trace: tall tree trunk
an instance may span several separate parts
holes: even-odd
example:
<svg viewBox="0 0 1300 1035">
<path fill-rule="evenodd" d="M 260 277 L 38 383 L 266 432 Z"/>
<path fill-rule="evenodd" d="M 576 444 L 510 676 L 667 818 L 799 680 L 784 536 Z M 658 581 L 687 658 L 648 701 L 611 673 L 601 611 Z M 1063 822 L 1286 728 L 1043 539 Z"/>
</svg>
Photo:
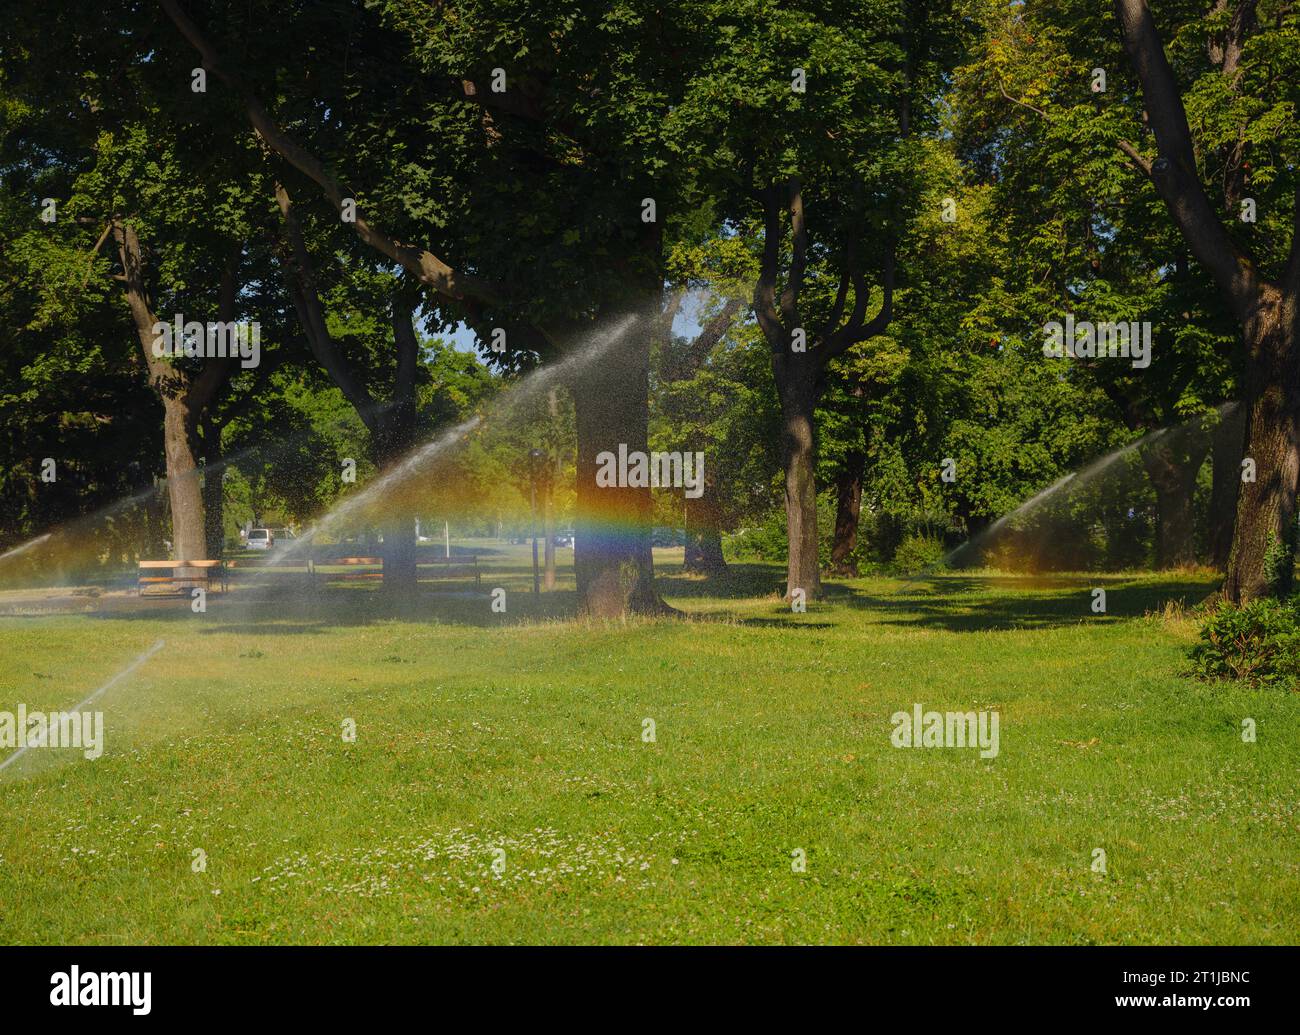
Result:
<svg viewBox="0 0 1300 1035">
<path fill-rule="evenodd" d="M 414 513 L 406 509 L 406 500 L 413 498 L 412 494 L 402 492 L 403 486 L 397 486 L 397 494 L 403 498 L 389 503 L 398 509 L 381 522 L 383 541 L 383 591 L 399 595 L 409 595 L 415 590 L 417 579 L 417 549 Z M 377 468 L 382 470 L 401 459 L 413 445 L 415 436 L 415 417 L 413 401 L 395 405 L 379 419 L 373 457 Z"/>
<path fill-rule="evenodd" d="M 206 552 L 206 558 L 220 558 L 224 551 L 224 492 L 220 425 L 209 417 L 205 416 L 201 423 L 202 434 L 201 443 L 204 470 L 202 492 L 204 513 Z"/>
<path fill-rule="evenodd" d="M 398 596 L 407 596 L 415 591 L 417 579 L 417 546 L 413 515 L 401 514 L 386 520 L 382 525 L 383 541 L 382 559 L 383 563 L 382 586 L 384 593 Z"/>
<path fill-rule="evenodd" d="M 1212 434 L 1212 482 L 1209 516 L 1210 525 L 1209 562 L 1220 571 L 1226 571 L 1231 553 L 1236 512 L 1241 481 L 1241 461 L 1243 457 L 1246 409 L 1244 405 L 1236 404 L 1224 416 Z"/>
<path fill-rule="evenodd" d="M 726 572 L 727 566 L 722 552 L 721 533 L 721 517 L 709 476 L 705 480 L 702 495 L 697 499 L 685 499 L 685 542 L 684 571 L 700 574 L 714 575 Z"/>
<path fill-rule="evenodd" d="M 778 385 L 784 384 L 780 392 L 782 415 L 781 449 L 785 480 L 785 501 L 788 547 L 786 600 L 792 599 L 795 589 L 803 589 L 806 599 L 819 599 L 822 595 L 818 556 L 813 419 L 816 393 L 810 377 L 782 378 L 778 373 Z"/>
<path fill-rule="evenodd" d="M 1195 441 L 1182 448 L 1158 440 L 1141 451 L 1141 459 L 1157 498 L 1156 567 L 1160 569 L 1184 568 L 1195 564 L 1195 526 L 1193 510 L 1193 493 L 1198 472 L 1208 450 L 1208 443 Z"/>
<path fill-rule="evenodd" d="M 547 591 L 554 590 L 556 583 L 556 545 L 555 491 L 562 474 L 562 460 L 560 449 L 558 423 L 558 389 L 552 386 L 548 395 L 548 413 L 549 419 L 548 436 L 551 455 L 548 459 L 551 465 L 546 469 L 542 480 L 543 496 L 543 526 L 545 538 L 544 555 L 543 586 Z"/>
<path fill-rule="evenodd" d="M 1248 407 L 1245 458 L 1255 461 L 1255 480 L 1241 483 L 1233 542 L 1223 593 L 1227 599 L 1239 602 L 1259 596 L 1284 594 L 1291 589 L 1296 536 L 1296 500 L 1300 477 L 1300 357 L 1297 353 L 1297 315 L 1293 304 L 1284 304 L 1276 292 L 1269 290 L 1245 327 L 1247 366 L 1243 404 Z"/>
<path fill-rule="evenodd" d="M 403 458 L 415 444 L 417 429 L 415 386 L 419 349 L 413 322 L 417 296 L 410 284 L 403 284 L 393 293 L 391 316 L 396 355 L 395 387 L 392 404 L 378 420 L 377 465 L 381 469 Z M 417 548 L 414 510 L 407 509 L 414 501 L 415 493 L 398 491 L 402 498 L 394 501 L 398 511 L 384 523 L 383 588 L 385 592 L 399 596 L 408 596 L 414 592 L 417 582 Z"/>
<path fill-rule="evenodd" d="M 857 545 L 862 489 L 866 458 L 864 453 L 856 451 L 848 456 L 836 482 L 837 507 L 831 556 L 831 567 L 834 574 L 842 576 L 855 577 L 859 574 L 856 560 L 853 555 Z"/>
<path fill-rule="evenodd" d="M 575 563 L 579 611 L 595 617 L 618 617 L 628 613 L 662 614 L 668 610 L 654 590 L 650 529 L 651 499 L 649 488 L 624 486 L 602 487 L 597 484 L 598 455 L 607 452 L 617 457 L 620 443 L 631 451 L 647 451 L 649 338 L 634 330 L 575 376 L 572 390 L 575 404 L 577 440 L 577 509 Z"/>
<path fill-rule="evenodd" d="M 164 396 L 164 444 L 167 473 L 167 483 L 172 525 L 172 551 L 174 560 L 198 560 L 207 558 L 207 550 L 203 500 L 196 454 L 195 419 L 184 396 Z"/>
<path fill-rule="evenodd" d="M 204 410 L 234 368 L 236 360 L 207 360 L 198 375 L 192 378 L 184 369 L 153 353 L 154 327 L 159 322 L 153 312 L 147 288 L 141 246 L 133 224 L 116 218 L 111 223 L 118 247 L 126 296 L 149 375 L 149 380 L 164 406 L 164 445 L 172 526 L 173 560 L 203 560 L 207 554 L 204 508 L 197 461 L 197 423 Z M 239 253 L 235 254 L 223 275 L 218 308 L 220 316 L 232 318 L 236 294 L 235 275 Z"/>
</svg>

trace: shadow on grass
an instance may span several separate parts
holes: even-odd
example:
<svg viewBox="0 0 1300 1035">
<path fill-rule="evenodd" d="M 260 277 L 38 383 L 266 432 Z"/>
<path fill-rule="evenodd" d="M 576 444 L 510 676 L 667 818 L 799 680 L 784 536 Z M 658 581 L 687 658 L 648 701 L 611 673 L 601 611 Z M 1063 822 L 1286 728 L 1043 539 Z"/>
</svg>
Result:
<svg viewBox="0 0 1300 1035">
<path fill-rule="evenodd" d="M 770 565 L 731 563 L 724 572 L 705 576 L 684 573 L 679 565 L 656 568 L 656 582 L 663 595 L 683 599 L 715 598 L 734 599 L 764 597 L 783 593 L 785 575 L 784 570 Z"/>
<path fill-rule="evenodd" d="M 477 591 L 445 591 L 423 592 L 412 599 L 395 599 L 380 591 L 357 593 L 344 590 L 337 593 L 327 593 L 312 603 L 301 617 L 320 628 L 367 625 L 379 622 L 399 622 L 493 628 L 542 621 L 566 620 L 574 617 L 577 605 L 576 592 L 557 590 L 535 598 L 531 592 L 523 590 L 507 591 L 505 612 L 494 611 L 491 590 L 484 588 Z M 268 625 L 281 621 L 287 616 L 278 606 Z M 267 630 L 266 626 L 253 623 L 248 631 Z M 224 631 L 218 627 L 213 632 Z"/>
<path fill-rule="evenodd" d="M 493 628 L 530 622 L 573 619 L 578 603 L 574 590 L 555 590 L 536 596 L 517 579 L 488 580 L 480 587 L 465 584 L 421 585 L 414 595 L 392 596 L 378 582 L 367 585 L 332 585 L 322 579 L 313 586 L 293 579 L 274 585 L 247 586 L 228 594 L 210 593 L 203 613 L 193 613 L 188 596 L 129 597 L 103 601 L 91 618 L 185 624 L 205 634 L 272 635 L 313 634 L 339 628 L 396 622 L 454 625 Z M 492 590 L 498 581 L 507 589 L 504 612 L 494 611 Z"/>
<path fill-rule="evenodd" d="M 1162 610 L 1168 602 L 1196 605 L 1218 584 L 1215 576 L 1105 575 L 994 575 L 945 573 L 896 584 L 881 579 L 824 581 L 825 604 L 812 603 L 808 614 L 794 615 L 777 602 L 785 581 L 783 567 L 758 563 L 733 565 L 713 576 L 687 575 L 676 565 L 659 566 L 658 589 L 669 602 L 717 601 L 720 606 L 684 613 L 683 620 L 753 627 L 813 630 L 870 625 L 939 629 L 962 632 L 1060 627 L 1085 621 L 1108 623 Z M 194 614 L 187 596 L 113 596 L 98 599 L 88 617 L 187 624 L 207 634 L 266 635 L 313 635 L 337 628 L 396 622 L 490 628 L 535 622 L 568 621 L 577 616 L 577 592 L 567 587 L 533 596 L 531 567 L 502 566 L 484 569 L 481 583 L 449 581 L 421 583 L 414 598 L 391 597 L 378 582 L 348 584 L 321 577 L 314 584 L 289 571 L 244 583 L 241 577 L 230 594 L 209 593 L 206 613 Z M 1093 588 L 1106 588 L 1106 613 L 1093 613 Z M 506 612 L 492 610 L 495 588 L 506 589 Z M 816 613 L 828 603 L 839 613 L 833 617 Z M 752 605 L 741 611 L 729 609 L 728 601 Z"/>
<path fill-rule="evenodd" d="M 1074 625 L 1082 621 L 1105 623 L 1140 617 L 1174 602 L 1188 607 L 1198 604 L 1218 585 L 1214 578 L 1147 581 L 1137 577 L 1101 575 L 1087 576 L 942 576 L 906 585 L 896 594 L 869 595 L 842 584 L 827 594 L 852 609 L 878 612 L 877 621 L 885 625 L 931 627 L 960 632 L 1047 628 Z M 1093 612 L 1095 588 L 1106 589 L 1105 613 Z"/>
<path fill-rule="evenodd" d="M 333 627 L 349 627 L 396 621 L 492 628 L 532 622 L 574 620 L 578 611 L 577 590 L 561 588 L 533 595 L 531 568 L 499 566 L 483 569 L 481 585 L 452 581 L 421 584 L 414 598 L 391 597 L 383 589 L 381 581 L 346 583 L 319 575 L 313 584 L 299 573 L 287 571 L 237 584 L 232 594 L 209 593 L 205 614 L 193 614 L 187 596 L 128 597 L 105 602 L 95 616 L 114 619 L 201 623 L 203 632 L 248 635 L 325 631 Z M 665 568 L 657 580 L 660 593 L 670 601 L 707 598 L 746 600 L 780 593 L 784 574 L 764 565 L 736 565 L 711 578 L 683 574 L 678 566 Z M 778 616 L 763 618 L 689 614 L 683 618 L 770 626 L 803 625 L 826 628 L 828 623 L 789 622 Z M 492 590 L 505 588 L 505 613 L 492 610 Z"/>
</svg>

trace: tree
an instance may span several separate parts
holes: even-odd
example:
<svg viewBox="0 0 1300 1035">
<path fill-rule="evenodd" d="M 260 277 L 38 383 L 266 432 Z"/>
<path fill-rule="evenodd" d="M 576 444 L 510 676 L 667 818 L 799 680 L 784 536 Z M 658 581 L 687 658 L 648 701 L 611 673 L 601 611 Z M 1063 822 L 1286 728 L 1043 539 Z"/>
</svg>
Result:
<svg viewBox="0 0 1300 1035">
<path fill-rule="evenodd" d="M 699 332 L 691 338 L 672 337 L 662 353 L 652 415 L 651 440 L 656 449 L 698 451 L 704 455 L 704 473 L 701 495 L 693 498 L 684 494 L 676 513 L 682 514 L 685 527 L 684 572 L 717 576 L 727 569 L 721 536 L 748 515 L 765 513 L 770 502 L 768 492 L 771 472 L 779 462 L 772 448 L 781 425 L 773 401 L 769 359 L 756 324 L 739 318 L 745 304 L 740 297 L 713 298 L 703 307 Z"/>
<path fill-rule="evenodd" d="M 1008 334 L 1028 338 L 1031 351 L 1047 326 L 1071 319 L 1150 326 L 1152 351 L 1141 367 L 1124 358 L 1041 358 L 1065 377 L 1100 388 L 1114 416 L 1131 432 L 1152 437 L 1139 453 L 1156 499 L 1155 563 L 1161 567 L 1180 567 L 1196 560 L 1192 488 L 1209 447 L 1207 434 L 1152 435 L 1188 421 L 1208 426 L 1235 392 L 1233 321 L 1214 297 L 1211 280 L 1187 255 L 1185 243 L 1163 219 L 1140 171 L 1124 160 L 1121 149 L 1134 113 L 1119 72 L 1123 58 L 1103 13 L 1089 3 L 1070 3 L 1030 9 L 988 5 L 986 39 L 971 64 L 957 71 L 957 139 L 970 171 L 989 185 L 994 231 L 1005 257 L 994 290 L 981 292 L 977 308 Z M 1219 462 L 1217 481 L 1226 473 Z"/>
<path fill-rule="evenodd" d="M 1240 326 L 1245 367 L 1242 404 L 1247 414 L 1245 455 L 1255 462 L 1256 478 L 1240 486 L 1233 543 L 1223 594 L 1233 602 L 1288 591 L 1292 582 L 1296 537 L 1296 499 L 1300 481 L 1300 239 L 1293 222 L 1300 218 L 1299 185 L 1295 162 L 1297 137 L 1289 96 L 1276 92 L 1281 83 L 1296 79 L 1295 48 L 1286 46 L 1300 15 L 1284 7 L 1270 28 L 1262 28 L 1255 0 L 1216 4 L 1217 27 L 1199 63 L 1185 62 L 1198 72 L 1191 91 L 1196 106 L 1216 112 L 1216 124 L 1228 126 L 1228 141 L 1212 136 L 1198 152 L 1177 78 L 1146 0 L 1115 0 L 1115 10 L 1125 48 L 1141 87 L 1147 125 L 1155 137 L 1155 158 L 1125 140 L 1120 148 L 1154 185 L 1193 255 L 1209 271 Z M 1252 236 L 1239 217 L 1246 202 L 1266 213 L 1267 236 Z M 1222 190 L 1217 208 L 1202 181 L 1201 164 L 1212 163 Z M 1284 237 L 1286 223 L 1292 222 L 1289 247 L 1284 251 L 1270 242 Z M 1234 234 L 1224 225 L 1224 213 L 1239 227 Z M 1288 65 L 1284 73 L 1273 67 L 1277 59 Z"/>
<path fill-rule="evenodd" d="M 709 421 L 717 408 L 708 404 L 708 389 L 703 393 L 691 392 L 685 385 L 699 377 L 708 363 L 711 354 L 728 332 L 742 307 L 741 299 L 732 297 L 723 300 L 692 341 L 678 341 L 673 338 L 671 324 L 676 309 L 666 314 L 665 345 L 660 377 L 667 390 L 659 401 L 667 410 L 675 442 L 664 442 L 667 449 L 680 448 L 683 441 L 697 447 L 705 445 Z M 699 574 L 718 574 L 726 569 L 721 540 L 723 513 L 718 465 L 719 450 L 715 448 L 700 449 L 706 458 L 701 494 L 695 498 L 683 496 L 685 532 L 684 570 Z M 715 436 L 707 445 L 721 445 Z"/>
<path fill-rule="evenodd" d="M 95 259 L 110 236 L 116 248 L 120 268 L 110 276 L 122 284 L 147 379 L 163 406 L 163 436 L 175 555 L 182 559 L 204 557 L 208 551 L 199 465 L 199 428 L 205 411 L 239 362 L 238 358 L 196 362 L 185 356 L 163 356 L 155 349 L 157 316 L 154 296 L 160 297 L 179 314 L 188 309 L 187 324 L 200 314 L 229 325 L 236 316 L 239 268 L 248 224 L 235 198 L 247 197 L 247 153 L 207 150 L 221 113 L 191 108 L 185 94 L 164 91 L 161 103 L 155 91 L 160 74 L 139 31 L 136 12 L 119 9 L 98 13 L 95 20 L 77 20 L 63 8 L 51 13 L 60 23 L 55 33 L 44 15 L 16 19 L 11 29 L 14 46 L 5 48 L 7 87 L 18 101 L 9 110 L 35 109 L 45 116 L 17 136 L 15 160 L 21 165 L 60 169 L 62 191 L 52 201 L 83 233 L 87 267 L 82 290 L 111 273 Z M 63 64 L 65 41 L 73 40 L 84 65 L 73 76 Z M 127 54 L 112 50 L 124 37 Z M 183 137 L 189 147 L 172 146 Z"/>
<path fill-rule="evenodd" d="M 126 220 L 113 219 L 113 234 L 118 244 L 125 293 L 148 370 L 148 381 L 163 403 L 167 480 L 173 527 L 173 553 L 176 560 L 202 559 L 208 555 L 208 536 L 196 449 L 199 421 L 239 359 L 207 360 L 196 375 L 154 353 L 155 328 L 160 322 L 154 310 L 145 278 L 143 252 L 134 226 Z M 222 323 L 233 323 L 236 292 L 234 262 L 223 276 L 217 320 Z"/>
<path fill-rule="evenodd" d="M 30 550 L 16 556 L 39 561 L 51 571 L 75 558 L 93 564 L 130 557 L 148 539 L 158 546 L 166 535 L 147 487 L 161 473 L 160 422 L 139 419 L 157 405 L 139 375 L 139 354 L 131 344 L 130 327 L 117 287 L 92 274 L 107 261 L 89 253 L 95 239 L 72 217 L 45 223 L 31 198 L 66 197 L 69 191 L 63 172 L 13 165 L 0 192 L 0 325 L 6 328 L 5 346 L 0 351 L 0 554 L 63 523 L 73 523 L 76 537 L 60 537 L 57 551 Z M 77 522 L 78 518 L 100 512 L 113 513 L 113 522 Z"/>
<path fill-rule="evenodd" d="M 818 458 L 818 481 L 831 486 L 835 510 L 829 558 L 829 573 L 843 577 L 858 576 L 859 532 L 868 465 L 892 423 L 896 424 L 900 415 L 897 386 L 908 361 L 908 352 L 893 338 L 874 341 L 871 349 L 852 349 L 827 371 L 827 388 L 822 396 L 817 415 L 822 440 Z"/>
<path fill-rule="evenodd" d="M 781 435 L 788 540 L 787 597 L 799 589 L 812 598 L 820 595 L 815 470 L 815 412 L 828 364 L 856 344 L 881 334 L 892 318 L 897 242 L 907 223 L 916 152 L 911 135 L 933 124 L 932 100 L 956 42 L 950 13 L 862 1 L 822 11 L 787 10 L 774 3 L 712 5 L 711 14 L 731 45 L 717 55 L 690 101 L 707 110 L 717 127 L 713 170 L 727 185 L 735 224 L 756 218 L 762 244 L 753 310 L 768 343 L 783 422 Z"/>
<path fill-rule="evenodd" d="M 465 321 L 486 343 L 503 331 L 512 349 L 505 366 L 601 349 L 598 357 L 569 366 L 577 410 L 580 531 L 576 562 L 581 607 L 597 616 L 663 609 L 654 591 L 648 531 L 649 489 L 633 486 L 600 489 L 595 478 L 598 454 L 620 447 L 645 450 L 650 329 L 661 306 L 664 225 L 672 212 L 687 207 L 691 164 L 671 160 L 684 131 L 674 112 L 687 77 L 681 63 L 697 53 L 687 7 L 629 4 L 610 15 L 604 3 L 581 4 L 576 12 L 548 12 L 531 3 L 459 3 L 430 20 L 425 4 L 394 0 L 359 11 L 367 36 L 350 54 L 384 73 L 337 86 L 311 66 L 299 70 L 296 81 L 281 69 L 262 97 L 224 59 L 220 49 L 175 0 L 160 4 L 212 74 L 238 97 L 261 140 L 319 192 L 341 217 L 360 201 L 350 225 L 360 240 L 422 284 L 448 322 Z M 345 193 L 342 177 L 367 185 L 364 198 Z M 412 189 L 412 172 L 425 183 L 445 186 L 447 191 Z M 499 233 L 503 210 L 516 216 L 510 235 Z M 275 26 L 280 33 L 296 31 L 291 19 Z M 346 110 L 364 112 L 359 119 L 343 120 Z M 689 127 L 703 147 L 703 127 Z M 664 39 L 682 39 L 683 46 L 664 47 Z"/>
</svg>

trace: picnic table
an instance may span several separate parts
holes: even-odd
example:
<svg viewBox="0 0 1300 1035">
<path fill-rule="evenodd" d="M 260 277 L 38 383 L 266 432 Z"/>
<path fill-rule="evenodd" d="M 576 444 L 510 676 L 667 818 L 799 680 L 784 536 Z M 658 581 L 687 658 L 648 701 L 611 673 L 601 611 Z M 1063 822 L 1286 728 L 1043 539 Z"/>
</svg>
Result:
<svg viewBox="0 0 1300 1035">
<path fill-rule="evenodd" d="M 418 560 L 416 566 L 418 579 L 428 572 L 435 578 L 473 578 L 475 585 L 481 585 L 481 575 L 476 552 L 455 557 Z M 322 572 L 322 577 L 343 580 L 368 580 L 383 579 L 383 558 L 374 556 L 358 556 L 329 559 L 316 560 L 316 567 L 338 566 L 365 570 L 354 570 L 335 573 Z"/>
<path fill-rule="evenodd" d="M 177 560 L 143 560 L 138 562 L 137 593 L 141 596 L 146 587 L 152 585 L 164 585 L 182 589 L 195 588 L 200 582 L 205 589 L 212 586 L 214 579 L 219 580 L 223 592 L 228 590 L 228 575 L 225 562 L 219 559 Z"/>
</svg>

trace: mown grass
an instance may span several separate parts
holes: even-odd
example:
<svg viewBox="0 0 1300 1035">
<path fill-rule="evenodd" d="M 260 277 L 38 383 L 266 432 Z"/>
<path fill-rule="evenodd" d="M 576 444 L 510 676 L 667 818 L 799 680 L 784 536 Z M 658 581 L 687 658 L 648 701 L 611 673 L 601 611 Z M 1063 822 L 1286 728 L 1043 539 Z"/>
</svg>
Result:
<svg viewBox="0 0 1300 1035">
<path fill-rule="evenodd" d="M 0 619 L 0 710 L 70 707 L 161 638 L 167 647 L 95 703 L 106 713 L 107 750 L 93 763 L 72 751 L 32 750 L 0 776 L 0 941 L 26 943 L 501 942 L 1294 943 L 1300 902 L 1300 695 L 1195 682 L 1184 676 L 1191 623 L 1147 616 L 1175 598 L 1194 603 L 1211 588 L 1208 579 L 1150 576 L 1021 578 L 950 574 L 913 583 L 876 579 L 831 584 L 827 601 L 794 615 L 775 596 L 779 570 L 741 565 L 720 581 L 666 577 L 665 594 L 688 618 L 601 625 L 560 618 L 572 597 L 565 587 L 530 609 L 524 570 L 494 570 L 477 595 L 452 591 L 425 597 L 416 616 L 394 617 L 369 593 L 292 590 L 260 605 L 214 598 L 207 614 L 193 615 L 183 601 L 90 615 Z M 889 716 L 918 702 L 931 710 L 999 710 L 1001 754 L 982 760 L 974 749 L 893 749 Z M 508 614 L 490 612 L 487 592 L 508 583 Z M 1092 614 L 1090 588 L 1107 587 L 1107 614 Z M 1258 742 L 1242 742 L 1244 718 L 1256 720 Z M 1096 848 L 1107 852 L 1107 873 L 1092 871 Z M 806 873 L 791 869 L 794 849 L 807 853 Z M 206 853 L 206 871 L 193 872 L 193 850 Z M 654 719 L 655 742 L 643 741 L 644 719 Z"/>
</svg>

